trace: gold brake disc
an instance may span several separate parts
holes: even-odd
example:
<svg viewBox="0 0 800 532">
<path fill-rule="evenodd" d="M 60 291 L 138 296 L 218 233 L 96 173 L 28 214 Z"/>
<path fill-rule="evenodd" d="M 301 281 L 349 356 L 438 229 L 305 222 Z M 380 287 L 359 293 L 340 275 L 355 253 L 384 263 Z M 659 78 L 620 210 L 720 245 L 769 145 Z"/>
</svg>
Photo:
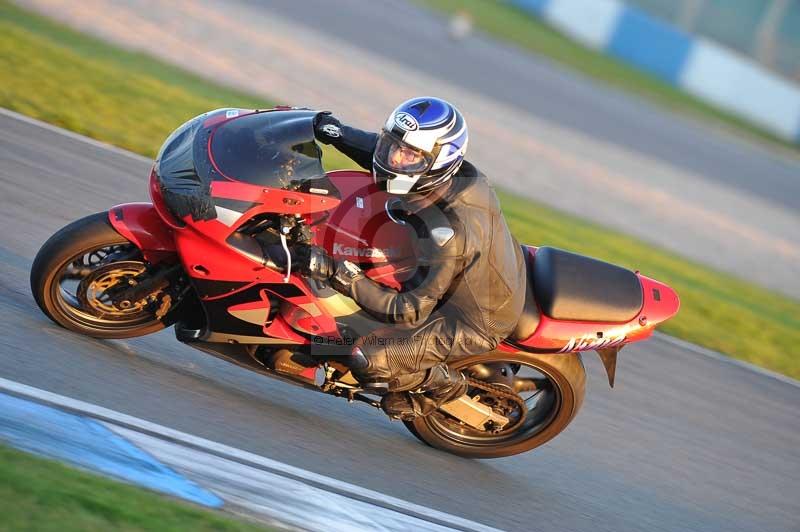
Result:
<svg viewBox="0 0 800 532">
<path fill-rule="evenodd" d="M 143 263 L 135 261 L 113 262 L 97 269 L 81 282 L 80 298 L 92 309 L 103 316 L 126 317 L 139 313 L 151 302 L 156 301 L 161 291 L 153 292 L 146 297 L 134 302 L 126 300 L 115 304 L 108 291 L 116 288 L 123 289 L 136 284 L 135 278 L 145 271 L 146 267 Z"/>
</svg>

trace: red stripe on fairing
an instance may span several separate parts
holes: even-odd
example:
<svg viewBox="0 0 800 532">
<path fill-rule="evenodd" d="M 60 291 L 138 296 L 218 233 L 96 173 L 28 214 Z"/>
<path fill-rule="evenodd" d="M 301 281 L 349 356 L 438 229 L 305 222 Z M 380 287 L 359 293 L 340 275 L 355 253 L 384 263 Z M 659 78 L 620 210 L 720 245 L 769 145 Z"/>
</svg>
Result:
<svg viewBox="0 0 800 532">
<path fill-rule="evenodd" d="M 224 178 L 230 181 L 235 182 L 236 180 L 222 172 L 218 166 L 213 156 L 211 146 L 213 138 L 215 134 L 219 127 L 218 125 L 212 132 L 209 136 L 207 144 L 207 153 L 210 161 L 214 169 Z M 225 121 L 221 123 L 227 122 L 228 120 Z"/>
<path fill-rule="evenodd" d="M 221 110 L 219 116 L 208 119 L 203 123 L 203 127 L 215 127 L 209 136 L 207 144 L 207 151 L 209 159 L 213 167 L 221 176 L 230 181 L 236 181 L 235 179 L 222 172 L 214 159 L 211 148 L 212 140 L 217 130 L 223 125 L 233 120 L 256 113 L 258 111 L 250 110 L 243 110 L 246 112 L 241 112 L 241 109 L 235 109 L 240 112 L 237 116 L 231 117 L 223 116 Z"/>
</svg>

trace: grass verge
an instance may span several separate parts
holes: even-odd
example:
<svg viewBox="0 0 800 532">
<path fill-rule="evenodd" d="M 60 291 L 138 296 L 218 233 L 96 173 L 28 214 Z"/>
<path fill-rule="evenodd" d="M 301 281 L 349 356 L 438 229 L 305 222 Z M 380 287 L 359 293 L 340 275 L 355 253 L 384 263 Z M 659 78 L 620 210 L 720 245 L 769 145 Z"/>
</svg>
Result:
<svg viewBox="0 0 800 532">
<path fill-rule="evenodd" d="M 800 147 L 777 136 L 766 130 L 732 114 L 708 104 L 668 84 L 653 76 L 597 51 L 592 50 L 561 34 L 532 15 L 516 7 L 497 0 L 414 0 L 417 4 L 449 15 L 458 12 L 468 12 L 471 16 L 475 27 L 495 38 L 509 42 L 523 49 L 542 55 L 605 83 L 639 95 L 669 109 L 713 123 L 727 130 L 771 144 L 800 151 Z"/>
<path fill-rule="evenodd" d="M 164 531 L 246 531 L 267 530 L 256 525 L 228 518 L 223 515 L 173 500 L 148 491 L 69 467 L 57 462 L 37 457 L 0 445 L 0 512 L 3 530 L 28 530 L 62 532 L 97 530 L 136 531 L 141 530 Z"/>
<path fill-rule="evenodd" d="M 214 85 L 145 56 L 124 51 L 79 34 L 0 2 L 0 105 L 7 107 L 152 157 L 163 139 L 183 120 L 212 108 L 226 106 L 258 107 L 266 104 L 260 99 Z M 521 242 L 562 247 L 634 268 L 675 287 L 682 300 L 681 313 L 662 328 L 667 333 L 800 379 L 800 357 L 792 356 L 800 342 L 800 303 L 695 263 L 648 244 L 525 199 L 501 193 L 504 210 L 514 232 Z M 328 152 L 328 167 L 354 166 L 343 157 Z"/>
<path fill-rule="evenodd" d="M 200 77 L 155 60 L 146 55 L 110 46 L 0 0 L 0 25 L 5 33 L 0 40 L 0 105 L 76 132 L 153 158 L 163 140 L 179 125 L 189 118 L 215 108 L 234 107 L 255 109 L 272 107 L 277 103 L 229 88 L 220 86 Z M 339 153 L 326 147 L 326 165 L 352 168 L 357 166 Z"/>
<path fill-rule="evenodd" d="M 500 192 L 500 198 L 505 214 L 513 232 L 521 242 L 540 243 L 571 250 L 641 271 L 645 275 L 667 283 L 677 291 L 681 299 L 681 309 L 676 317 L 659 327 L 661 331 L 749 362 L 800 379 L 800 357 L 795 344 L 800 340 L 800 303 L 734 277 L 690 261 L 673 253 L 531 201 Z"/>
</svg>

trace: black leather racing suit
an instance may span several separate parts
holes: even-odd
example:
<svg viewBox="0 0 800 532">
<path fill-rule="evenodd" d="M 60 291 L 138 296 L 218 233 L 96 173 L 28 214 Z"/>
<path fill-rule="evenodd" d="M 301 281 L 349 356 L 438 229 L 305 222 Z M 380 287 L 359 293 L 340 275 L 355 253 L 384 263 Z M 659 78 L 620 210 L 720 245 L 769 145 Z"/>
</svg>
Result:
<svg viewBox="0 0 800 532">
<path fill-rule="evenodd" d="M 418 239 L 416 272 L 400 291 L 386 287 L 366 277 L 360 277 L 351 284 L 349 294 L 366 312 L 391 325 L 361 339 L 358 345 L 369 361 L 369 367 L 354 372 L 361 382 L 387 382 L 391 391 L 409 390 L 421 384 L 428 369 L 445 362 L 490 351 L 513 330 L 523 309 L 526 292 L 526 268 L 520 246 L 510 232 L 499 206 L 497 198 L 484 175 L 466 160 L 451 180 L 449 187 L 435 203 L 416 209 L 413 195 L 408 196 L 407 203 L 412 213 L 403 218 L 415 228 Z M 342 125 L 340 137 L 319 139 L 331 144 L 364 168 L 370 169 L 378 135 Z"/>
</svg>

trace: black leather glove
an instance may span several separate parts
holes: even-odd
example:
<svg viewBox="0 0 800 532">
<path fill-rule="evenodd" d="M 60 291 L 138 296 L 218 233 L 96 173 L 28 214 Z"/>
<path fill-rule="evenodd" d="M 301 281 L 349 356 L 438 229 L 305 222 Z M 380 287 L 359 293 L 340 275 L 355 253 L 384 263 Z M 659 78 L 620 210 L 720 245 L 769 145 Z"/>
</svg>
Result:
<svg viewBox="0 0 800 532">
<path fill-rule="evenodd" d="M 339 120 L 332 115 L 330 111 L 319 112 L 315 117 L 313 124 L 315 137 L 320 142 L 324 144 L 329 144 L 337 139 L 341 138 L 342 134 L 341 129 L 342 125 Z"/>
<path fill-rule="evenodd" d="M 354 282 L 364 277 L 363 271 L 356 265 L 349 261 L 345 260 L 338 264 L 330 280 L 332 287 L 338 291 L 346 295 L 351 296 L 351 287 Z"/>
<path fill-rule="evenodd" d="M 336 267 L 335 261 L 327 253 L 323 248 L 317 246 L 303 245 L 298 245 L 293 247 L 292 252 L 292 260 L 300 273 L 316 280 L 327 280 L 334 274 Z"/>
<path fill-rule="evenodd" d="M 364 277 L 364 272 L 357 266 L 348 260 L 344 260 L 336 266 L 336 270 L 331 278 L 331 285 L 338 292 L 352 297 L 351 288 L 356 281 Z"/>
</svg>

